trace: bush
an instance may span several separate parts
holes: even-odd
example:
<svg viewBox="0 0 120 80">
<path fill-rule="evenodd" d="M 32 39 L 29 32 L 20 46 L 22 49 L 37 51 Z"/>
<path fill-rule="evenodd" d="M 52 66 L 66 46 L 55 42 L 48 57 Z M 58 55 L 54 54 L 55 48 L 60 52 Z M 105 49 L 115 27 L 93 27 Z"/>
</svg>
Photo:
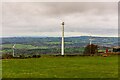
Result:
<svg viewBox="0 0 120 80">
<path fill-rule="evenodd" d="M 31 58 L 31 56 L 28 56 L 28 58 Z"/>
<path fill-rule="evenodd" d="M 93 44 L 89 45 L 88 44 L 85 48 L 84 53 L 84 55 L 92 55 L 92 56 L 97 53 L 98 53 L 98 46 Z"/>
<path fill-rule="evenodd" d="M 33 55 L 32 58 L 40 58 L 42 56 L 38 55 Z"/>
<path fill-rule="evenodd" d="M 18 57 L 21 59 L 25 59 L 25 54 L 24 56 L 23 54 Z"/>
<path fill-rule="evenodd" d="M 13 55 L 9 54 L 3 54 L 2 57 L 2 59 L 9 59 L 13 58 Z"/>
</svg>

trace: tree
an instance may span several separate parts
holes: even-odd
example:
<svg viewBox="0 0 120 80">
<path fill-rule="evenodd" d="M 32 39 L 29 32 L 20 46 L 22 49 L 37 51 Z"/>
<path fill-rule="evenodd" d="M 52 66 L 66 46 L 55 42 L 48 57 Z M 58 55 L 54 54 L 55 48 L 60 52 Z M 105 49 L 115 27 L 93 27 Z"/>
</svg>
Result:
<svg viewBox="0 0 120 80">
<path fill-rule="evenodd" d="M 21 59 L 25 59 L 25 55 L 23 54 L 21 55 L 19 55 L 20 60 Z"/>
<path fill-rule="evenodd" d="M 10 54 L 3 54 L 2 57 L 2 59 L 10 59 L 14 57 Z"/>
<path fill-rule="evenodd" d="M 85 48 L 84 53 L 86 55 L 93 55 L 97 53 L 98 51 L 98 46 L 93 44 L 89 45 L 88 44 Z"/>
</svg>

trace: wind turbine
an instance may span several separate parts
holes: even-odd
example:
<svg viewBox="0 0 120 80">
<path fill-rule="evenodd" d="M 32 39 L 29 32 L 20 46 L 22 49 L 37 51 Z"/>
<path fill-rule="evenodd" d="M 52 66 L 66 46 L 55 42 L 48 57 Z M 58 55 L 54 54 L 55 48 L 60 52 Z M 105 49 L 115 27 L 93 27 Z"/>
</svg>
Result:
<svg viewBox="0 0 120 80">
<path fill-rule="evenodd" d="M 91 35 L 89 41 L 90 41 L 90 45 L 91 45 L 93 40 L 94 40 Z"/>
<path fill-rule="evenodd" d="M 13 58 L 14 56 L 15 50 L 14 52 L 16 44 L 14 44 L 13 47 Z"/>
<path fill-rule="evenodd" d="M 89 41 L 90 41 L 89 46 L 90 44 L 90 54 L 91 52 L 91 45 L 93 40 L 92 36 L 90 36 Z"/>
<path fill-rule="evenodd" d="M 61 26 L 62 24 L 62 40 L 61 51 L 61 55 L 64 55 L 64 22 L 62 22 Z"/>
</svg>

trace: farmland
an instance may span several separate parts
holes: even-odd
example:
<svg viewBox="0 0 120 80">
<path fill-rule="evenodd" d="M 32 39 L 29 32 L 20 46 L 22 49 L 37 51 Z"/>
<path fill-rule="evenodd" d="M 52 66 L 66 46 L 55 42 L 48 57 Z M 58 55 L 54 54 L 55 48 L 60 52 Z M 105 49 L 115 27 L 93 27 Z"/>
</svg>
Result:
<svg viewBox="0 0 120 80">
<path fill-rule="evenodd" d="M 2 53 L 8 53 L 12 54 L 12 47 L 15 43 L 16 44 L 15 49 L 15 53 L 19 55 L 20 54 L 32 54 L 30 55 L 37 54 L 59 54 L 61 51 L 61 38 L 59 37 L 5 37 L 7 38 L 0 38 L 0 40 L 2 39 L 2 44 L 1 42 L 0 47 L 2 47 Z M 78 54 L 82 54 L 84 51 L 84 47 L 88 45 L 89 43 L 89 38 L 91 37 L 87 36 L 81 36 L 79 37 L 65 37 L 65 53 L 68 54 L 73 54 L 77 53 Z M 116 37 L 92 37 L 94 38 L 94 42 L 93 40 L 92 43 L 98 45 L 100 50 L 98 51 L 104 51 L 105 53 L 106 47 L 110 47 L 119 45 L 118 44 L 118 38 Z"/>
<path fill-rule="evenodd" d="M 43 54 L 60 54 L 61 50 L 60 47 L 56 47 L 52 48 L 48 46 L 37 46 L 25 44 L 16 44 L 15 47 L 15 55 L 18 56 L 21 54 L 28 55 Z M 83 47 L 79 47 L 73 48 L 75 47 L 68 47 L 70 48 L 65 48 L 65 52 L 68 54 L 69 53 L 75 53 L 79 54 L 83 53 L 84 49 Z M 2 53 L 4 54 L 8 54 L 6 53 L 12 54 L 12 50 L 14 50 L 12 48 L 13 44 L 2 44 Z M 50 45 L 52 43 L 54 47 L 54 43 L 56 42 L 50 42 Z M 67 44 L 69 44 L 68 42 Z"/>
<path fill-rule="evenodd" d="M 107 57 L 99 56 L 72 56 L 74 57 L 67 56 L 61 57 L 63 56 L 58 56 L 56 57 L 52 55 L 59 55 L 61 52 L 61 38 L 57 37 L 47 37 L 43 38 L 39 37 L 35 38 L 27 37 L 14 37 L 12 38 L 3 38 L 2 44 L 0 46 L 2 49 L 0 52 L 2 52 L 3 56 L 5 54 L 11 54 L 13 53 L 12 49 L 13 50 L 12 46 L 15 44 L 16 44 L 14 51 L 15 51 L 15 56 L 17 57 L 22 54 L 26 56 L 39 55 L 42 57 L 38 58 L 30 58 L 30 57 L 26 59 L 2 59 L 2 77 L 5 78 L 117 78 L 118 76 L 118 56 L 114 55 L 112 55 Z M 73 55 L 77 54 L 78 55 L 82 55 L 84 51 L 85 46 L 89 44 L 89 37 L 68 37 L 70 38 L 65 38 L 65 55 Z M 97 37 L 96 40 L 93 41 L 93 44 L 100 46 L 98 51 L 104 51 L 106 50 L 106 46 L 116 46 L 118 42 L 117 43 L 117 38 L 101 38 Z M 53 56 L 48 56 L 51 55 Z M 112 41 L 112 45 L 111 43 Z"/>
<path fill-rule="evenodd" d="M 118 76 L 118 56 L 111 56 L 107 57 L 97 56 L 83 56 L 85 57 L 80 56 L 72 57 L 62 57 L 44 56 L 40 57 L 42 58 L 38 58 L 20 59 L 3 59 L 2 62 L 2 68 L 3 72 L 2 74 L 3 78 L 117 78 Z"/>
</svg>

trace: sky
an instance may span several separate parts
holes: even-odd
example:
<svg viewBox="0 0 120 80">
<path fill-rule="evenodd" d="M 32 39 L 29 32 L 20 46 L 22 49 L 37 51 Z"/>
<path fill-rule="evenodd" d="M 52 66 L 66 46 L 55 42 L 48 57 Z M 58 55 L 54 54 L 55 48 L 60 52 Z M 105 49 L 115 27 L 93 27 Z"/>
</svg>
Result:
<svg viewBox="0 0 120 80">
<path fill-rule="evenodd" d="M 108 36 L 106 37 L 114 36 L 118 36 L 118 3 L 114 2 L 3 2 L 2 5 L 2 36 L 41 36 L 56 37 L 60 37 L 61 35 L 61 22 L 64 21 L 65 23 L 65 36 Z"/>
</svg>

